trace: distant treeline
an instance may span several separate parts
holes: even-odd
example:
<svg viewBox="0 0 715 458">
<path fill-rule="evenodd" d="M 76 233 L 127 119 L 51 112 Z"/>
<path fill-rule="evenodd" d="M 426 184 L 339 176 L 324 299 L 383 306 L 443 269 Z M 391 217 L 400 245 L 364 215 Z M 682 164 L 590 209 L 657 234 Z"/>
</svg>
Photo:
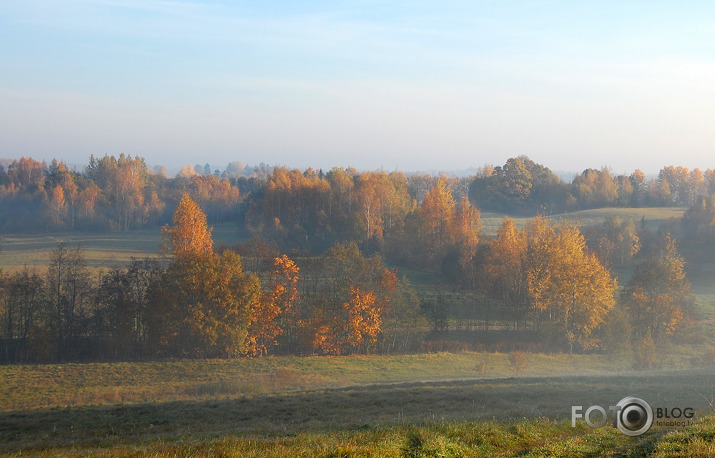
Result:
<svg viewBox="0 0 715 458">
<path fill-rule="evenodd" d="M 403 231 L 417 217 L 415 211 L 422 205 L 427 191 L 441 179 L 457 203 L 466 196 L 471 206 L 482 210 L 529 216 L 603 207 L 692 206 L 700 196 L 715 194 L 715 171 L 669 166 L 662 169 L 656 178 L 649 179 L 638 169 L 628 176 L 611 174 L 608 169 L 587 169 L 567 184 L 547 168 L 523 156 L 509 159 L 503 166 L 484 166 L 474 176 L 462 178 L 390 172 L 361 172 L 348 168 L 335 168 L 329 171 L 309 169 L 302 171 L 270 166 L 246 167 L 236 161 L 222 171 L 206 166 L 185 166 L 175 178 L 168 178 L 163 167 L 149 169 L 142 157 L 121 156 L 91 157 L 85 169 L 76 170 L 54 160 L 49 164 L 28 158 L 0 162 L 0 223 L 0 232 L 7 233 L 61 231 L 123 231 L 159 227 L 167 223 L 182 194 L 187 193 L 202 207 L 210 222 L 238 221 L 248 234 L 277 240 L 281 245 L 322 251 L 337 241 L 380 244 Z"/>
</svg>

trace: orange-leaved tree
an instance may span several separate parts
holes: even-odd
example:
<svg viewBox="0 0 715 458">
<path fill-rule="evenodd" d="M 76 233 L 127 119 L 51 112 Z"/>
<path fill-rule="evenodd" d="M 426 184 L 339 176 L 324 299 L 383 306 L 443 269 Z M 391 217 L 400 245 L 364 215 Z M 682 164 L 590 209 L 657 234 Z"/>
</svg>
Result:
<svg viewBox="0 0 715 458">
<path fill-rule="evenodd" d="M 376 301 L 376 297 L 373 291 L 364 292 L 360 291 L 359 287 L 350 287 L 350 300 L 342 305 L 347 313 L 347 338 L 346 345 L 350 347 L 357 348 L 365 343 L 372 344 L 376 342 L 378 336 L 382 330 L 382 307 L 380 303 Z"/>
<path fill-rule="evenodd" d="M 376 256 L 365 259 L 355 242 L 347 244 L 336 244 L 321 257 L 320 262 L 313 266 L 313 271 L 308 270 L 306 276 L 315 280 L 315 287 L 306 289 L 303 298 L 303 306 L 298 315 L 300 326 L 300 339 L 303 346 L 324 354 L 340 355 L 351 352 L 368 351 L 371 345 L 375 344 L 381 333 L 392 303 L 400 294 L 396 274 L 385 268 L 380 258 Z"/>
<path fill-rule="evenodd" d="M 157 353 L 176 356 L 221 357 L 236 356 L 245 352 L 249 341 L 248 332 L 252 320 L 263 299 L 263 295 L 258 278 L 244 272 L 240 256 L 228 249 L 220 256 L 212 251 L 211 229 L 207 228 L 205 214 L 185 193 L 174 215 L 174 226 L 164 229 L 173 248 L 174 259 L 160 281 L 151 289 L 150 310 L 150 338 Z"/>
<path fill-rule="evenodd" d="M 527 242 L 524 232 L 519 229 L 513 219 L 505 217 L 502 224 L 497 231 L 497 238 L 490 242 L 490 248 L 486 264 L 485 277 L 489 285 L 491 293 L 503 302 L 509 311 L 510 318 L 516 327 L 527 319 L 529 301 L 527 275 L 525 268 L 525 261 Z"/>
<path fill-rule="evenodd" d="M 258 306 L 254 309 L 254 313 L 249 330 L 249 336 L 248 353 L 255 356 L 267 355 L 269 346 L 277 345 L 276 337 L 285 333 L 293 331 L 294 316 L 293 311 L 293 305 L 298 296 L 297 288 L 299 269 L 292 260 L 285 255 L 274 258 L 273 266 L 270 275 L 268 288 Z"/>
<path fill-rule="evenodd" d="M 163 231 L 164 235 L 168 238 L 167 248 L 177 257 L 186 254 L 203 254 L 212 253 L 213 245 L 211 234 L 212 228 L 207 227 L 206 216 L 197 204 L 191 199 L 187 193 L 184 193 L 180 202 L 174 214 L 172 227 L 164 226 Z"/>
</svg>

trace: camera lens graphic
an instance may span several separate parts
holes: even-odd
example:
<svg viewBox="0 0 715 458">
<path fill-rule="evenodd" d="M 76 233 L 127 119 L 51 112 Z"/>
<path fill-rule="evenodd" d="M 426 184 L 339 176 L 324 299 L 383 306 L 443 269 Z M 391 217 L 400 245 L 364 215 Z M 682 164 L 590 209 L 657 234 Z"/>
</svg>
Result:
<svg viewBox="0 0 715 458">
<path fill-rule="evenodd" d="M 644 434 L 651 426 L 653 422 L 653 413 L 649 404 L 645 401 L 639 398 L 631 397 L 626 397 L 617 404 L 622 409 L 618 412 L 617 421 L 617 428 L 623 433 L 629 436 L 638 436 Z"/>
</svg>

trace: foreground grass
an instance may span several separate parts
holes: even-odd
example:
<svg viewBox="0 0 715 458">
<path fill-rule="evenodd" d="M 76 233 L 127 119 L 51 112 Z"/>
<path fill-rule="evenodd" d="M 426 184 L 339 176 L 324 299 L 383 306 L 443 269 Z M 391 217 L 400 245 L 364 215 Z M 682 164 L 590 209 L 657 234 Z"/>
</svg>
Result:
<svg viewBox="0 0 715 458">
<path fill-rule="evenodd" d="M 699 456 L 710 456 L 713 450 L 712 443 L 707 440 L 714 430 L 711 421 L 704 421 L 696 427 L 682 433 L 669 435 L 664 431 L 655 431 L 638 438 L 630 438 L 611 428 L 592 429 L 582 426 L 571 428 L 570 422 L 536 419 L 512 422 L 435 422 L 412 425 L 382 425 L 322 432 L 307 432 L 294 435 L 244 437 L 236 434 L 193 436 L 185 434 L 179 441 L 161 438 L 129 444 L 113 444 L 106 442 L 92 447 L 81 441 L 69 441 L 52 449 L 26 449 L 23 453 L 34 454 L 72 456 L 112 456 L 141 455 L 166 456 L 319 457 L 373 456 L 387 457 L 516 456 L 562 456 L 583 457 L 606 456 Z"/>
<path fill-rule="evenodd" d="M 712 367 L 642 372 L 624 371 L 612 359 L 591 355 L 528 355 L 528 370 L 516 377 L 506 362 L 508 355 L 467 353 L 327 358 L 269 358 L 250 360 L 201 360 L 141 363 L 0 366 L 0 454 L 85 455 L 117 455 L 148 454 L 160 456 L 212 455 L 251 456 L 563 456 L 641 456 L 646 453 L 669 457 L 677 450 L 700 450 L 704 457 L 711 449 L 715 428 L 709 419 L 715 399 L 715 374 Z M 609 426 L 594 430 L 580 424 L 574 429 L 569 422 L 571 405 L 612 405 L 629 394 L 646 399 L 653 406 L 685 406 L 695 409 L 702 423 L 683 431 L 656 428 L 640 438 L 631 439 Z M 486 370 L 480 359 L 488 358 Z"/>
<path fill-rule="evenodd" d="M 712 378 L 712 372 L 687 371 L 672 373 L 651 373 L 632 376 L 517 378 L 493 380 L 375 386 L 247 396 L 232 400 L 60 408 L 0 413 L 0 453 L 103 455 L 154 454 L 161 456 L 178 456 L 220 454 L 236 456 L 516 456 L 629 456 L 640 456 L 647 452 L 668 455 L 673 451 L 711 450 L 715 429 L 703 401 L 698 402 L 696 392 Z M 683 432 L 656 428 L 639 438 L 629 438 L 611 427 L 590 429 L 581 422 L 573 429 L 568 419 L 571 405 L 611 405 L 626 395 L 636 393 L 655 405 L 687 405 L 696 408 L 701 423 Z"/>
</svg>

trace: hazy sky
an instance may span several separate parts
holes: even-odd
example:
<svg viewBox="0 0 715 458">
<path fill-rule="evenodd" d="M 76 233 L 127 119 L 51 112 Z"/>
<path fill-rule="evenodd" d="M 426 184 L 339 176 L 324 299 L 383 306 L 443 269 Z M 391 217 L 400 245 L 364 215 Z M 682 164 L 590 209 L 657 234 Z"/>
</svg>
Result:
<svg viewBox="0 0 715 458">
<path fill-rule="evenodd" d="M 360 169 L 459 169 L 486 164 L 503 164 L 508 157 L 524 154 L 556 170 L 579 170 L 607 165 L 618 173 L 639 168 L 651 173 L 668 164 L 715 169 L 715 2 L 607 1 L 344 1 L 296 1 L 0 0 L 0 157 L 56 158 L 85 164 L 89 155 L 128 153 L 145 157 L 149 163 L 173 166 L 208 162 L 219 167 L 231 161 L 323 168 L 352 165 Z"/>
</svg>

